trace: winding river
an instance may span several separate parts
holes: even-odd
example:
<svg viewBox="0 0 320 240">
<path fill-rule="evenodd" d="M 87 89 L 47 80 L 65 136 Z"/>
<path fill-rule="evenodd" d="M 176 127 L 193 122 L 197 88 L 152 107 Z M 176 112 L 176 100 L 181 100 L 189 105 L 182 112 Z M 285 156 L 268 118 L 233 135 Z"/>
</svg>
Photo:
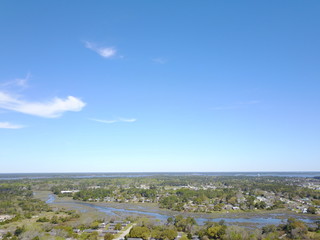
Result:
<svg viewBox="0 0 320 240">
<path fill-rule="evenodd" d="M 49 194 L 47 202 L 48 204 L 52 204 L 68 206 L 73 209 L 77 210 L 81 212 L 87 212 L 88 208 L 92 208 L 109 216 L 138 215 L 150 217 L 157 219 L 164 222 L 171 216 L 177 215 L 177 213 L 172 212 L 159 209 L 157 210 L 141 206 L 128 207 L 124 208 L 113 207 L 106 204 L 96 204 L 70 200 L 72 201 L 56 201 L 55 195 Z M 195 219 L 199 225 L 203 225 L 207 221 L 220 222 L 218 221 L 224 220 L 227 224 L 246 225 L 255 226 L 260 227 L 268 224 L 272 224 L 277 225 L 285 222 L 287 217 L 294 217 L 307 223 L 308 224 L 312 224 L 315 220 L 310 218 L 306 218 L 296 215 L 281 214 L 273 213 L 265 214 L 265 216 L 257 216 L 257 215 L 242 217 L 235 217 L 233 213 L 230 217 L 213 217 L 207 216 L 210 214 L 202 214 L 206 217 L 200 216 L 199 218 L 199 214 L 194 214 L 190 213 L 186 216 L 191 216 L 195 218 Z"/>
</svg>

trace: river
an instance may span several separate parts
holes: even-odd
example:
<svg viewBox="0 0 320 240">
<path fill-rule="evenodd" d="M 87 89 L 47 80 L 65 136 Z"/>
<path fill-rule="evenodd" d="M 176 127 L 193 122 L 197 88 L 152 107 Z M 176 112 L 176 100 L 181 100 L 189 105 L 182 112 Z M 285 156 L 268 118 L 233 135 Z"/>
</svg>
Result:
<svg viewBox="0 0 320 240">
<path fill-rule="evenodd" d="M 165 210 L 161 209 L 157 209 L 148 207 L 144 207 L 140 205 L 130 205 L 101 203 L 97 204 L 71 200 L 65 201 L 57 201 L 54 195 L 50 194 L 46 202 L 49 204 L 62 205 L 70 207 L 72 209 L 77 210 L 81 212 L 87 212 L 89 207 L 91 208 L 103 213 L 104 213 L 108 216 L 119 216 L 119 217 L 132 215 L 149 217 L 160 220 L 161 222 L 165 222 L 169 217 L 174 216 L 181 213 L 179 213 Z M 290 217 L 294 217 L 307 223 L 308 224 L 312 224 L 315 220 L 311 218 L 308 218 L 294 214 L 276 213 L 258 214 L 252 215 L 244 213 L 236 215 L 230 213 L 230 217 L 214 217 L 209 214 L 187 213 L 183 213 L 183 215 L 193 217 L 199 225 L 203 225 L 207 221 L 218 222 L 224 220 L 227 224 L 232 225 L 246 225 L 260 227 L 268 224 L 272 224 L 277 225 L 286 222 L 286 218 Z M 118 207 L 114 207 L 115 204 Z"/>
</svg>

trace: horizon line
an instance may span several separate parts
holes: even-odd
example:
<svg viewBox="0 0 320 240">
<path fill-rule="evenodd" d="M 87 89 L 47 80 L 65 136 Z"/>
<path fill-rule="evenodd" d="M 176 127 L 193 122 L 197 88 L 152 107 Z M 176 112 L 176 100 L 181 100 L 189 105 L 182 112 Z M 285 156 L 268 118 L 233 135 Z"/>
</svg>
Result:
<svg viewBox="0 0 320 240">
<path fill-rule="evenodd" d="M 126 173 L 271 173 L 275 172 L 284 173 L 302 173 L 311 172 L 309 173 L 319 172 L 320 174 L 320 170 L 315 170 L 317 171 L 311 170 L 302 171 L 300 170 L 287 170 L 283 171 L 279 170 L 274 170 L 270 171 L 158 171 L 145 171 L 137 172 L 133 171 L 109 172 L 90 172 L 92 171 L 86 172 L 4 172 L 0 173 L 1 174 L 89 174 L 87 173 L 94 174 L 110 174 L 121 173 L 119 174 Z"/>
</svg>

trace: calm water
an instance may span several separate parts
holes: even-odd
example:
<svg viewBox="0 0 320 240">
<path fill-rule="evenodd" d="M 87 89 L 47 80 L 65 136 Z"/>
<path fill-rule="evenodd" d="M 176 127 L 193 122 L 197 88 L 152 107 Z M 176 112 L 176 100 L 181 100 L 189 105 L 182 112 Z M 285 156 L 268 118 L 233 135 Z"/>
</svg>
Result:
<svg viewBox="0 0 320 240">
<path fill-rule="evenodd" d="M 131 209 L 117 208 L 106 206 L 98 206 L 93 204 L 82 202 L 55 202 L 55 195 L 50 195 L 47 203 L 51 203 L 68 205 L 74 209 L 78 210 L 81 212 L 85 212 L 88 210 L 84 207 L 90 207 L 107 214 L 109 216 L 137 215 L 142 215 L 154 218 L 159 220 L 165 223 L 169 217 L 174 215 L 159 213 L 148 211 L 148 209 L 141 206 L 138 207 L 143 210 L 141 211 L 135 209 Z M 277 218 L 282 214 L 269 214 L 265 217 L 259 217 L 237 218 L 200 218 L 195 217 L 195 219 L 199 225 L 204 225 L 206 221 L 218 222 L 224 220 L 228 224 L 233 224 L 246 223 L 258 226 L 259 227 L 269 224 L 277 225 L 285 222 L 286 220 L 281 219 Z M 314 223 L 314 220 L 310 219 L 300 218 L 298 219 L 310 224 Z"/>
<path fill-rule="evenodd" d="M 125 177 L 130 178 L 139 177 L 162 176 L 250 176 L 255 177 L 259 176 L 264 177 L 264 176 L 285 177 L 304 177 L 302 178 L 320 176 L 320 172 L 191 172 L 165 173 L 167 172 L 159 173 L 134 173 L 129 173 L 15 173 L 5 173 L 0 174 L 0 180 L 9 180 L 32 179 L 36 179 L 59 178 L 121 178 Z"/>
</svg>

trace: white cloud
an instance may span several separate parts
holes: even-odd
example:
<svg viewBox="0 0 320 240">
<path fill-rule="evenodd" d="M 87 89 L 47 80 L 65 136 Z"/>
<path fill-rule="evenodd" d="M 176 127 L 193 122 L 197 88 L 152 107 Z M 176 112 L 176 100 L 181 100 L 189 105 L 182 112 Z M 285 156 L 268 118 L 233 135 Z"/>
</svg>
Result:
<svg viewBox="0 0 320 240">
<path fill-rule="evenodd" d="M 47 118 L 53 118 L 60 117 L 64 112 L 69 111 L 80 111 L 87 104 L 77 98 L 69 95 L 66 99 L 57 98 L 57 97 L 47 102 L 30 102 L 22 100 L 10 94 L 4 92 L 0 92 L 0 108 L 4 109 L 18 112 Z"/>
<path fill-rule="evenodd" d="M 116 55 L 117 50 L 113 47 L 98 47 L 94 44 L 90 42 L 85 42 L 85 47 L 94 51 L 100 55 L 101 56 L 105 58 L 110 58 Z"/>
<path fill-rule="evenodd" d="M 120 122 L 124 122 L 131 123 L 137 121 L 137 119 L 133 118 L 128 118 L 130 119 L 124 118 L 116 118 L 118 119 L 109 120 L 97 119 L 91 118 L 90 120 L 102 123 L 110 124 Z"/>
<path fill-rule="evenodd" d="M 0 128 L 9 129 L 17 129 L 24 128 L 24 126 L 22 125 L 18 125 L 7 122 L 0 122 Z"/>
</svg>

